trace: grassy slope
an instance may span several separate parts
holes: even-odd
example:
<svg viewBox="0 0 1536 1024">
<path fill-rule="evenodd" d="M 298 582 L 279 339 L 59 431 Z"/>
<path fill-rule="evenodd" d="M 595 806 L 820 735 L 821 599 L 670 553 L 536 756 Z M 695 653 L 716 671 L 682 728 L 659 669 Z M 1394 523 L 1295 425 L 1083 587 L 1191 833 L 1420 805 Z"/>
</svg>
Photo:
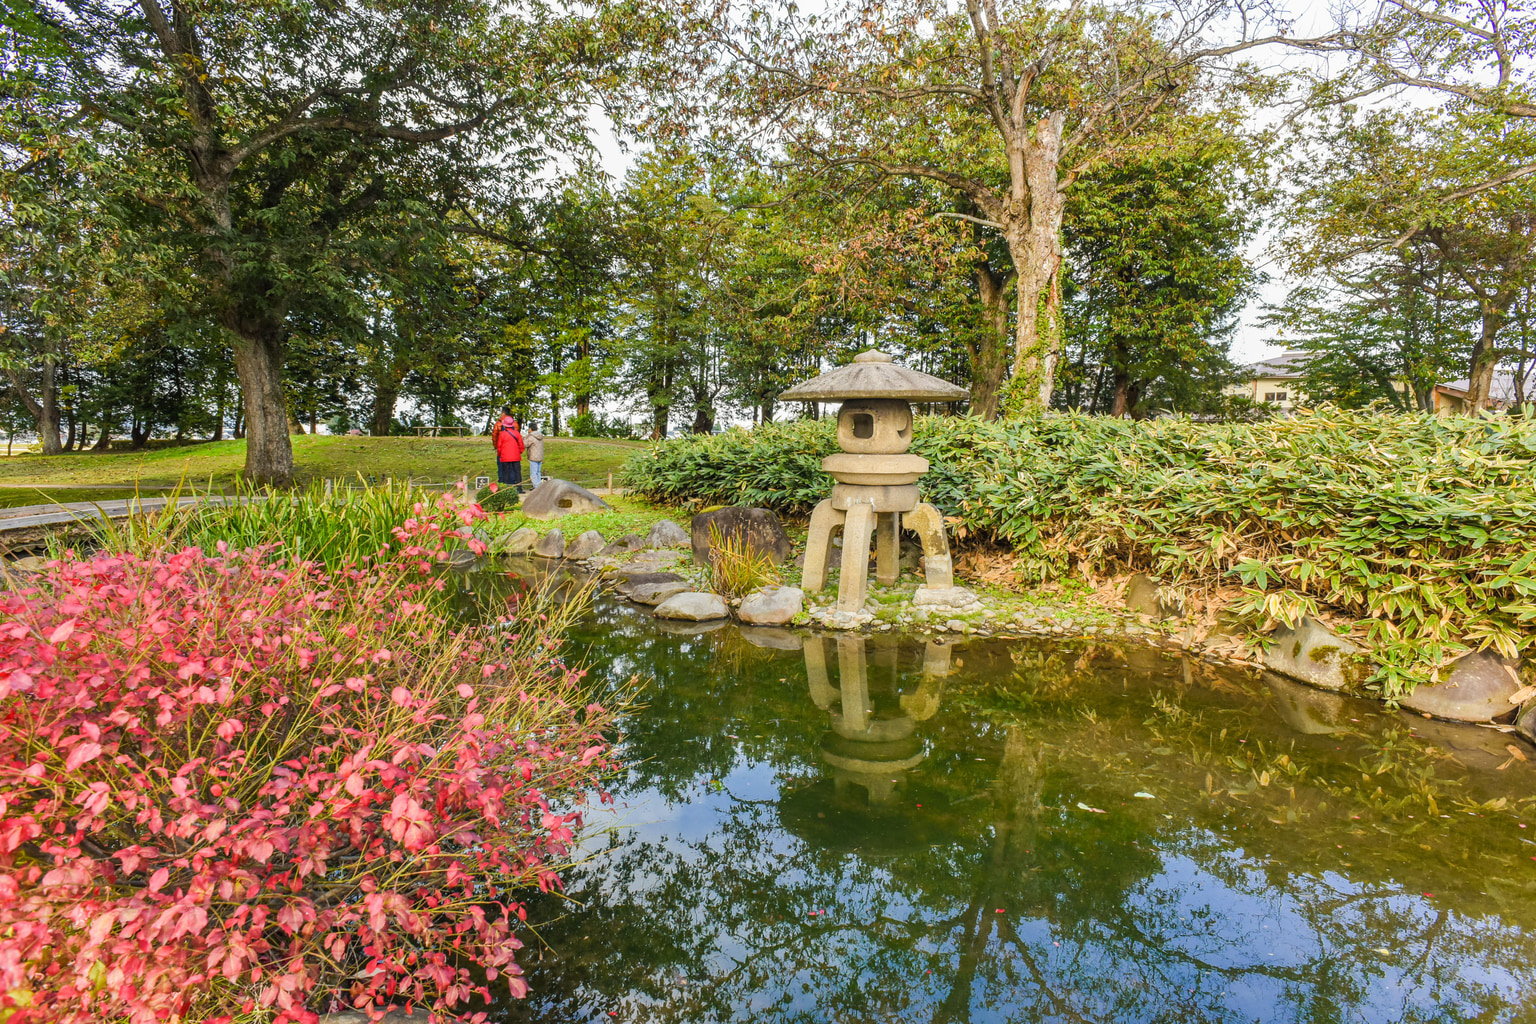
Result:
<svg viewBox="0 0 1536 1024">
<path fill-rule="evenodd" d="M 20 486 L 62 489 L 51 497 L 75 501 L 64 488 L 122 486 L 164 487 L 176 485 L 185 473 L 188 484 L 200 486 L 212 479 L 219 487 L 231 484 L 245 462 L 244 440 L 200 444 L 140 452 L 71 454 L 49 457 L 27 454 L 0 459 L 0 488 Z M 479 475 L 495 476 L 494 456 L 487 438 L 441 438 L 317 436 L 293 436 L 296 474 L 301 481 L 318 478 L 349 478 L 357 474 L 378 477 L 413 478 L 420 482 L 440 482 Z M 606 486 L 606 477 L 642 446 L 641 442 L 548 439 L 543 472 L 590 486 Z M 36 492 L 28 491 L 30 503 L 45 501 Z"/>
</svg>

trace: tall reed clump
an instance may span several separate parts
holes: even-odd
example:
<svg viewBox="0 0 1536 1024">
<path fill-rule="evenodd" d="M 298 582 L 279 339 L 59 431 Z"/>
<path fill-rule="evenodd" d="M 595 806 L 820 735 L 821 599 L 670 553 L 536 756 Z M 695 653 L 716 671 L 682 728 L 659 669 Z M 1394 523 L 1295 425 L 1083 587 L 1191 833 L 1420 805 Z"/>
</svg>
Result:
<svg viewBox="0 0 1536 1024">
<path fill-rule="evenodd" d="M 387 552 L 364 568 L 327 569 L 268 547 L 160 550 L 54 561 L 35 583 L 0 595 L 0 1010 L 13 1022 L 300 1020 L 343 1006 L 413 1005 L 448 1013 L 484 988 L 478 977 L 526 993 L 517 955 L 520 892 L 557 886 L 585 805 L 610 769 L 603 734 L 610 716 L 583 701 L 582 684 L 551 655 L 555 640 L 526 618 L 492 630 L 459 630 L 437 600 L 450 544 L 479 545 L 466 535 L 479 510 L 446 499 L 414 505 Z"/>
<path fill-rule="evenodd" d="M 177 507 L 174 501 L 165 508 L 120 522 L 103 517 L 89 525 L 88 547 L 120 552 L 140 553 L 191 544 L 211 553 L 220 542 L 237 549 L 279 543 L 293 559 L 317 562 L 329 568 L 360 564 L 377 556 L 395 542 L 394 530 L 412 516 L 414 507 L 432 494 L 401 482 L 389 481 L 382 484 L 354 487 L 328 487 L 319 481 L 293 492 L 242 489 L 229 497 L 214 497 L 191 507 Z"/>
<path fill-rule="evenodd" d="M 922 482 L 926 498 L 958 520 L 958 534 L 1006 544 L 1017 553 L 1025 579 L 1100 578 L 1143 570 L 1179 587 L 1241 587 L 1238 609 L 1258 620 L 1289 621 L 1325 605 L 1355 619 L 1355 633 L 1373 642 L 1378 663 L 1373 682 L 1388 696 L 1401 694 L 1468 649 L 1490 647 L 1511 656 L 1536 644 L 1536 418 L 1403 416 L 1328 409 L 1309 415 L 1252 424 L 1202 424 L 1183 419 L 1136 422 L 1065 413 L 988 424 L 971 418 L 919 418 L 913 450 L 933 463 Z M 837 447 L 831 422 L 797 422 L 666 441 L 626 465 L 628 486 L 658 501 L 755 504 L 790 512 L 806 512 L 833 484 L 818 466 Z"/>
<path fill-rule="evenodd" d="M 781 576 L 769 553 L 755 548 L 743 535 L 733 532 L 723 534 L 718 525 L 711 523 L 709 532 L 711 585 L 713 590 L 728 597 L 741 597 L 764 586 L 780 583 Z"/>
</svg>

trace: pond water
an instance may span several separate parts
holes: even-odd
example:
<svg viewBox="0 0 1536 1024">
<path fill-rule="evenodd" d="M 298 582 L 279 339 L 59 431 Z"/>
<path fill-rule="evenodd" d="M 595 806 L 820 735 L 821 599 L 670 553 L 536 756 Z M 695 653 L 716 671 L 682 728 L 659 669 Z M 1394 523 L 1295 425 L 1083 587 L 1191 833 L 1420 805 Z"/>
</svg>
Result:
<svg viewBox="0 0 1536 1024">
<path fill-rule="evenodd" d="M 666 631 L 642 611 L 600 602 L 573 650 L 601 682 L 647 677 L 642 706 L 625 718 L 624 773 L 564 897 L 534 901 L 525 958 L 531 998 L 497 1003 L 491 1017 L 502 1022 L 971 1022 L 1536 1021 L 1536 773 L 1509 735 L 1456 727 L 1134 646 L 987 640 L 943 646 L 876 638 L 813 638 L 765 630 Z"/>
</svg>

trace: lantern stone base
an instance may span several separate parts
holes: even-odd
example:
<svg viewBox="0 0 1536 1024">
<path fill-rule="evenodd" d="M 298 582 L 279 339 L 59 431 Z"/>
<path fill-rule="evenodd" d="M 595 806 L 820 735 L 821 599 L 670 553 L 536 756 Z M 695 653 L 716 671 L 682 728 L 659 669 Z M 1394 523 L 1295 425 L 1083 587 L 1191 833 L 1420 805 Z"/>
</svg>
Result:
<svg viewBox="0 0 1536 1024">
<path fill-rule="evenodd" d="M 916 502 L 916 487 L 910 488 L 912 504 L 899 507 L 909 488 L 902 486 L 877 486 L 839 485 L 832 498 L 821 501 L 811 515 L 802 584 L 807 593 L 825 588 L 834 535 L 840 530 L 843 536 L 837 609 L 848 613 L 861 610 L 866 599 L 869 551 L 873 540 L 876 549 L 876 580 L 883 585 L 895 584 L 899 576 L 900 537 L 903 526 L 917 532 L 923 548 L 926 586 L 933 591 L 953 587 L 952 564 L 940 513 L 931 504 Z"/>
</svg>

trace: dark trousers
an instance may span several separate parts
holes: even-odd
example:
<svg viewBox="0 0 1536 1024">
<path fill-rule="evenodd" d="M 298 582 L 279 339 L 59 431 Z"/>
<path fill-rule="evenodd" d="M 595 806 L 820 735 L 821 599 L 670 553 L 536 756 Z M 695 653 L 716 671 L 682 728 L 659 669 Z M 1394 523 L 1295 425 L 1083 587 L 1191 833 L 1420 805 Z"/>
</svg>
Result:
<svg viewBox="0 0 1536 1024">
<path fill-rule="evenodd" d="M 498 461 L 498 483 L 503 486 L 515 486 L 521 483 L 521 462 Z"/>
</svg>

